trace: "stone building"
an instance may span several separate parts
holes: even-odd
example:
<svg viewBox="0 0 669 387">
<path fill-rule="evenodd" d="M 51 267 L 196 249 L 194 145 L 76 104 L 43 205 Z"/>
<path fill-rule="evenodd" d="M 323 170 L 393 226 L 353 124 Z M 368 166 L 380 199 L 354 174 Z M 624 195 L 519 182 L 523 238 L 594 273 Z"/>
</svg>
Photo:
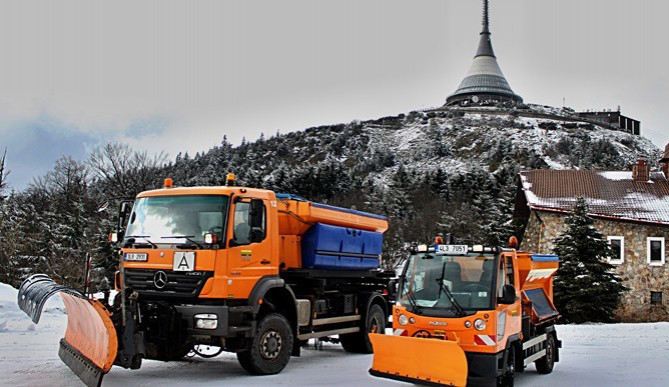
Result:
<svg viewBox="0 0 669 387">
<path fill-rule="evenodd" d="M 590 206 L 590 214 L 595 220 L 595 227 L 603 234 L 618 253 L 618 257 L 609 261 L 630 290 L 624 293 L 621 307 L 617 313 L 620 321 L 669 321 L 669 273 L 666 244 L 669 239 L 669 181 L 666 172 L 669 155 L 666 151 L 662 161 L 665 172 L 650 172 L 650 165 L 641 161 L 633 166 L 632 171 L 556 170 L 538 170 L 521 172 L 515 212 L 515 217 L 525 225 L 520 247 L 525 250 L 547 253 L 553 252 L 553 240 L 567 230 L 565 219 L 569 214 L 577 197 L 583 197 Z"/>
</svg>

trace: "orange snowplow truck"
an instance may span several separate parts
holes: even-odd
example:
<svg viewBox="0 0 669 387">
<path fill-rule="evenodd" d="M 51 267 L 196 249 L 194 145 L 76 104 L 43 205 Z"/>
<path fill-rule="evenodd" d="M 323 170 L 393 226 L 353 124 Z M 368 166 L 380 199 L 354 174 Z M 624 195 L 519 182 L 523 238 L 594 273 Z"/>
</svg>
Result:
<svg viewBox="0 0 669 387">
<path fill-rule="evenodd" d="M 132 206 L 121 202 L 119 230 L 109 238 L 118 242 L 119 268 L 115 283 L 117 293 L 110 303 L 107 295 L 98 299 L 77 290 L 59 285 L 43 274 L 26 279 L 19 291 L 19 306 L 37 322 L 46 298 L 60 291 L 68 312 L 68 327 L 59 352 L 61 359 L 89 386 L 97 386 L 113 365 L 134 369 L 140 368 L 142 359 L 177 360 L 190 353 L 211 357 L 224 350 L 236 353 L 241 366 L 250 373 L 264 375 L 278 373 L 286 366 L 291 356 L 299 356 L 301 345 L 314 338 L 337 341 L 349 352 L 372 353 L 368 332 L 384 332 L 390 309 L 388 303 L 388 284 L 395 272 L 379 270 L 383 234 L 389 226 L 385 217 L 311 202 L 299 197 L 264 190 L 235 186 L 234 175 L 229 175 L 226 186 L 181 188 L 172 186 L 172 179 L 166 179 L 164 188 L 140 193 Z"/>
<path fill-rule="evenodd" d="M 539 373 L 550 373 L 559 357 L 558 350 L 561 346 L 554 325 L 559 316 L 552 301 L 553 293 L 552 278 L 558 267 L 558 257 L 554 255 L 541 255 L 504 248 L 460 245 L 421 245 L 413 248 L 400 278 L 397 303 L 393 308 L 393 335 L 370 334 L 375 356 L 370 373 L 375 376 L 421 384 L 462 386 L 467 385 L 513 385 L 514 373 L 523 371 L 526 366 L 534 362 Z"/>
</svg>

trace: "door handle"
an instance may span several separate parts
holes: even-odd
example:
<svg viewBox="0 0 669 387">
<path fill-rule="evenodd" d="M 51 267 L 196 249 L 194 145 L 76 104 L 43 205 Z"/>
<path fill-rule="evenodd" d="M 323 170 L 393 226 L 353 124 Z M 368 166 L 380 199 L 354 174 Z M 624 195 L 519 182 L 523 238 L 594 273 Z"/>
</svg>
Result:
<svg viewBox="0 0 669 387">
<path fill-rule="evenodd" d="M 260 263 L 266 265 L 271 263 L 271 261 L 267 259 L 264 259 L 260 261 Z"/>
</svg>

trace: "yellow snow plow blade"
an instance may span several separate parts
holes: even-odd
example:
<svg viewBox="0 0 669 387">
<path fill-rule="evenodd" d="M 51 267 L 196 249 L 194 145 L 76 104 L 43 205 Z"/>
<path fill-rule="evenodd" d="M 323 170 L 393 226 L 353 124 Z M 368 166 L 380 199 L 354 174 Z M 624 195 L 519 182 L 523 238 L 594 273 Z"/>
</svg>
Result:
<svg viewBox="0 0 669 387">
<path fill-rule="evenodd" d="M 70 367 L 81 379 L 87 386 L 99 386 L 103 377 L 111 368 L 115 360 L 118 347 L 116 331 L 108 313 L 101 302 L 94 300 L 88 300 L 65 293 L 60 293 L 68 313 L 68 323 L 65 338 L 61 340 L 59 355 L 62 361 Z"/>
<path fill-rule="evenodd" d="M 373 364 L 369 372 L 374 376 L 420 384 L 437 385 L 466 386 L 468 369 L 465 354 L 457 342 L 437 339 L 419 338 L 374 334 L 369 334 L 373 347 Z"/>
<path fill-rule="evenodd" d="M 18 292 L 18 305 L 25 313 L 29 315 L 34 323 L 38 323 L 47 300 L 56 293 L 60 293 L 68 315 L 68 323 L 65 336 L 60 342 L 59 357 L 87 386 L 99 386 L 104 375 L 109 371 L 113 364 L 118 350 L 117 334 L 109 313 L 101 301 L 88 299 L 85 295 L 75 289 L 58 284 L 46 275 L 37 274 L 30 277 L 23 282 Z"/>
</svg>

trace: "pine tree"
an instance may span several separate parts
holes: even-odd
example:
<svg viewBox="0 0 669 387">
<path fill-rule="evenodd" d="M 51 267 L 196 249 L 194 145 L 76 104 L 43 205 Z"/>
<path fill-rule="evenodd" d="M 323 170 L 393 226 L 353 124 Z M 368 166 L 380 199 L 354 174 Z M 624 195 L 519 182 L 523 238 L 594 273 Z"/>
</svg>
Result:
<svg viewBox="0 0 669 387">
<path fill-rule="evenodd" d="M 555 305 L 567 322 L 575 323 L 594 322 L 614 322 L 614 312 L 619 305 L 623 290 L 628 290 L 622 284 L 620 279 L 613 271 L 613 266 L 606 261 L 615 254 L 601 233 L 593 227 L 593 220 L 588 214 L 588 206 L 583 198 L 578 198 L 572 213 L 566 220 L 569 229 L 555 240 L 555 252 L 560 258 L 560 267 L 554 280 Z"/>
</svg>

